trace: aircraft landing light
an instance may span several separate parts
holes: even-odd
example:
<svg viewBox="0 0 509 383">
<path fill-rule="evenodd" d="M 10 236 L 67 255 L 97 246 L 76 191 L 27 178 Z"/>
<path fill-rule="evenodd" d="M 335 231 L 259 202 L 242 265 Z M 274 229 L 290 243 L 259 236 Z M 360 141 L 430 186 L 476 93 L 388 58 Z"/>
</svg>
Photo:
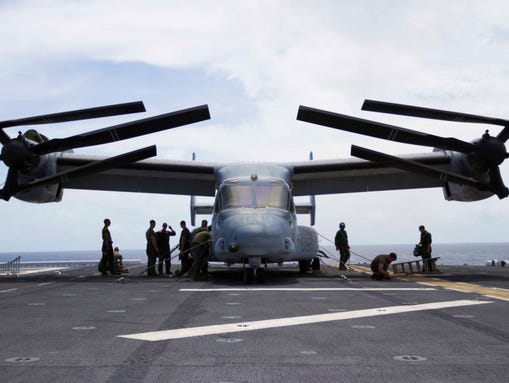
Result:
<svg viewBox="0 0 509 383">
<path fill-rule="evenodd" d="M 300 325 L 368 317 L 420 311 L 451 308 L 456 307 L 486 304 L 491 302 L 487 301 L 457 300 L 456 301 L 436 302 L 423 304 L 385 307 L 351 311 L 283 318 L 226 324 L 194 327 L 123 335 L 118 335 L 117 337 L 140 340 L 151 341 L 156 341 L 187 338 L 201 336 L 234 333 L 239 332 Z"/>
</svg>

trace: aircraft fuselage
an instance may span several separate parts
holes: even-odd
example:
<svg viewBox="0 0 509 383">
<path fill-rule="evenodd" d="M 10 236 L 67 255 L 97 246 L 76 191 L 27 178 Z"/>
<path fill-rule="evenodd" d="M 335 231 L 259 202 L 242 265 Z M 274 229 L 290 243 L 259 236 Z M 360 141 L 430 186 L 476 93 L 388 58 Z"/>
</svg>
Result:
<svg viewBox="0 0 509 383">
<path fill-rule="evenodd" d="M 217 173 L 218 189 L 213 209 L 212 226 L 213 246 L 211 260 L 221 261 L 229 264 L 238 263 L 248 264 L 253 268 L 258 268 L 263 263 L 281 263 L 287 261 L 308 261 L 317 255 L 318 249 L 317 235 L 314 229 L 297 225 L 297 217 L 290 186 L 291 176 L 287 168 L 269 164 L 261 165 L 242 164 L 221 168 Z"/>
</svg>

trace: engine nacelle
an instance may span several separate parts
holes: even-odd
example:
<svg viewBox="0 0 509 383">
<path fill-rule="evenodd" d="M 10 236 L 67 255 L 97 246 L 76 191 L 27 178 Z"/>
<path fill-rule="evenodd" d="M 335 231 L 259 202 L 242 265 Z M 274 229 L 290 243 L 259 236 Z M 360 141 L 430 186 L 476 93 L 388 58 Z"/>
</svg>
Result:
<svg viewBox="0 0 509 383">
<path fill-rule="evenodd" d="M 13 196 L 15 198 L 26 202 L 37 203 L 57 202 L 61 201 L 63 194 L 63 188 L 61 183 L 54 183 L 56 184 L 45 185 L 22 191 Z M 57 156 L 62 154 L 50 154 L 41 156 L 37 167 L 28 173 L 19 175 L 18 182 L 21 184 L 32 180 L 54 175 L 57 173 Z"/>
<path fill-rule="evenodd" d="M 494 195 L 491 191 L 484 191 L 468 185 L 459 185 L 461 184 L 447 182 L 445 187 L 443 187 L 444 199 L 449 200 L 462 201 L 467 202 L 485 199 Z M 460 153 L 447 151 L 447 153 L 451 158 L 450 167 L 450 171 L 454 173 L 473 178 L 481 182 L 489 183 L 489 175 L 487 170 L 481 171 L 472 166 L 469 161 L 467 155 Z"/>
</svg>

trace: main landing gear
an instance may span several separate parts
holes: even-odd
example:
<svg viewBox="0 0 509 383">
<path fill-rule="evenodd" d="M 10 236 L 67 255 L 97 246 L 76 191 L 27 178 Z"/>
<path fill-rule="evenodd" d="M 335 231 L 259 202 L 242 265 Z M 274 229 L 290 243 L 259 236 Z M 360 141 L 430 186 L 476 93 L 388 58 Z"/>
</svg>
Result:
<svg viewBox="0 0 509 383">
<path fill-rule="evenodd" d="M 300 274 L 306 274 L 310 269 L 311 265 L 311 261 L 307 260 L 302 260 L 298 262 L 299 266 L 299 270 Z"/>
</svg>

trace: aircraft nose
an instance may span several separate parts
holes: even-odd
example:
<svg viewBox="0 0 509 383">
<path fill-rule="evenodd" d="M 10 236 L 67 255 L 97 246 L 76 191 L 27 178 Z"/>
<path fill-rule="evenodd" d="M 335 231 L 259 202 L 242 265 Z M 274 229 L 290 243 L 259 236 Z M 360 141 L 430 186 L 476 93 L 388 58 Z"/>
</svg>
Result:
<svg viewBox="0 0 509 383">
<path fill-rule="evenodd" d="M 237 228 L 234 233 L 233 238 L 234 241 L 242 243 L 247 241 L 251 241 L 261 239 L 268 234 L 264 225 L 254 224 L 249 225 L 244 225 Z"/>
<path fill-rule="evenodd" d="M 231 238 L 231 240 L 228 246 L 228 250 L 233 253 L 240 251 L 245 254 L 256 253 L 262 255 L 267 253 L 267 246 L 271 246 L 271 237 L 279 237 L 277 233 L 272 232 L 268 232 L 265 225 L 255 224 L 250 225 L 243 225 L 237 228 Z"/>
<path fill-rule="evenodd" d="M 228 245 L 228 250 L 233 253 L 240 253 L 244 255 L 267 255 L 273 252 L 281 250 L 283 246 L 281 242 L 283 238 L 280 228 L 275 225 L 271 226 L 270 229 L 265 225 L 255 224 L 243 225 L 235 230 Z"/>
</svg>

